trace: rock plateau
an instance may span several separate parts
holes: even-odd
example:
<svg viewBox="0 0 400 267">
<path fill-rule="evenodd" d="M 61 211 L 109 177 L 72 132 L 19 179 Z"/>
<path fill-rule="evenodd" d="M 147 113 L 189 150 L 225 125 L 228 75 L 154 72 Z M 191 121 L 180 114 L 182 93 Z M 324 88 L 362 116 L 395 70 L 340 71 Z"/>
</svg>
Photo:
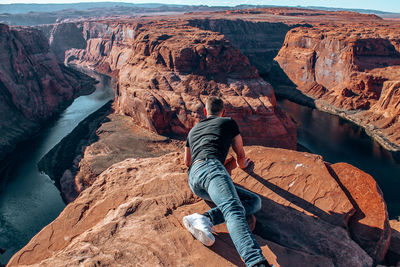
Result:
<svg viewBox="0 0 400 267">
<path fill-rule="evenodd" d="M 192 194 L 187 183 L 187 176 L 182 153 L 174 152 L 157 158 L 131 158 L 115 164 L 101 173 L 88 188 L 81 192 L 77 199 L 68 205 L 58 218 L 36 235 L 26 247 L 13 256 L 7 266 L 89 266 L 94 264 L 120 266 L 243 266 L 223 225 L 217 227 L 217 242 L 210 248 L 204 247 L 185 230 L 182 224 L 182 217 L 194 211 L 203 212 L 209 205 Z M 379 261 L 386 253 L 390 239 L 390 229 L 382 196 L 371 177 L 359 170 L 345 164 L 328 165 L 320 156 L 287 150 L 253 146 L 245 148 L 253 163 L 247 171 L 234 169 L 232 176 L 236 183 L 262 196 L 263 209 L 257 214 L 256 237 L 269 261 L 279 266 L 372 266 L 374 260 Z M 366 191 L 351 190 L 347 175 L 348 171 L 357 173 L 353 181 Z M 375 203 L 373 208 L 364 205 L 365 200 Z M 363 214 L 363 219 L 359 220 L 359 214 Z"/>
</svg>

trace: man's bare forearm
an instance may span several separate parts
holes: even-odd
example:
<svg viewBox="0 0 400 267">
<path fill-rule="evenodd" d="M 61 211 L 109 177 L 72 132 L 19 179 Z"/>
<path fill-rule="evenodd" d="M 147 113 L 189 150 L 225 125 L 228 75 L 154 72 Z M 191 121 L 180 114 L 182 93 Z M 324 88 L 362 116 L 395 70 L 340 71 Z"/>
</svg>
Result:
<svg viewBox="0 0 400 267">
<path fill-rule="evenodd" d="M 240 134 L 233 138 L 232 147 L 235 152 L 237 156 L 237 162 L 238 166 L 242 169 L 246 168 L 248 164 L 248 160 L 246 157 L 245 151 L 244 151 L 242 138 Z"/>
<path fill-rule="evenodd" d="M 244 149 L 242 147 L 242 149 L 238 151 L 237 156 L 237 163 L 240 168 L 243 168 L 245 164 L 246 157 Z"/>
</svg>

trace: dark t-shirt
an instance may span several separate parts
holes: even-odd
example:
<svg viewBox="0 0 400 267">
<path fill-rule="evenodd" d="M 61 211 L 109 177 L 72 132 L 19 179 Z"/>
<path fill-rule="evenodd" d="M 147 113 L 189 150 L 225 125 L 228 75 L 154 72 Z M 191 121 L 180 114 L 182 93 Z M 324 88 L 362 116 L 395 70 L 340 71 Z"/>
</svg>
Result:
<svg viewBox="0 0 400 267">
<path fill-rule="evenodd" d="M 196 124 L 190 131 L 185 146 L 190 147 L 191 155 L 191 163 L 197 160 L 209 158 L 214 158 L 219 159 L 223 165 L 228 152 L 233 138 L 239 134 L 240 134 L 239 128 L 236 122 L 232 118 L 224 117 L 211 116 Z"/>
</svg>

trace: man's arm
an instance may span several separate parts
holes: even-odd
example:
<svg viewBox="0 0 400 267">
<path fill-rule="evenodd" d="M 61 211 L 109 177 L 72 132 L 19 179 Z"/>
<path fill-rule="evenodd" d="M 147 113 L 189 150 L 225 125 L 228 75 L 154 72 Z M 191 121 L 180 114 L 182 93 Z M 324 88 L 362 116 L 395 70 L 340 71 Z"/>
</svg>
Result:
<svg viewBox="0 0 400 267">
<path fill-rule="evenodd" d="M 232 147 L 235 152 L 237 156 L 237 162 L 238 166 L 242 169 L 245 169 L 248 165 L 250 161 L 248 158 L 246 158 L 245 152 L 243 148 L 243 142 L 242 138 L 240 134 L 237 134 L 233 139 L 232 143 Z"/>
<path fill-rule="evenodd" d="M 187 147 L 185 147 L 185 152 L 184 159 L 186 166 L 188 166 L 189 167 L 191 163 L 191 156 L 190 147 L 185 146 Z"/>
</svg>

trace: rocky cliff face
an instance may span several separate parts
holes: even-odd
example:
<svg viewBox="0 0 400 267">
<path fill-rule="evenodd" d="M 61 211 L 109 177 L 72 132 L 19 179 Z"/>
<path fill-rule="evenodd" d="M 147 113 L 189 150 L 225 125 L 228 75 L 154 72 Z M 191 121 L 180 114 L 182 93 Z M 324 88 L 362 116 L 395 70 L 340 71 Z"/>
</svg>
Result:
<svg viewBox="0 0 400 267">
<path fill-rule="evenodd" d="M 399 128 L 398 119 L 400 115 L 398 107 L 399 101 L 397 92 L 398 76 L 400 72 L 400 63 L 399 42 L 396 34 L 397 30 L 394 26 L 372 28 L 350 25 L 338 27 L 323 26 L 308 28 L 297 28 L 292 30 L 287 34 L 285 42 L 276 59 L 289 78 L 294 82 L 299 90 L 316 100 L 317 106 L 335 113 L 342 113 L 352 120 L 363 126 L 387 148 L 393 150 L 400 150 L 400 137 L 398 133 Z"/>
<path fill-rule="evenodd" d="M 203 117 L 204 101 L 208 95 L 221 95 L 226 103 L 227 114 L 238 121 L 246 143 L 291 148 L 296 148 L 296 135 L 293 123 L 277 106 L 272 87 L 258 76 L 257 71 L 240 51 L 231 45 L 222 35 L 192 27 L 174 20 L 169 22 L 161 21 L 135 23 L 95 22 L 85 23 L 82 28 L 87 42 L 87 50 L 73 49 L 66 52 L 66 62 L 94 67 L 98 70 L 118 77 L 116 92 L 116 108 L 117 112 L 131 116 L 139 125 L 161 134 L 176 136 L 185 136 L 194 124 Z"/>
<path fill-rule="evenodd" d="M 396 22 L 385 21 L 374 15 L 365 15 L 349 12 L 331 12 L 296 9 L 271 8 L 208 13 L 187 14 L 180 20 L 173 17 L 168 17 L 172 25 L 165 21 L 160 23 L 159 18 L 141 19 L 135 22 L 125 19 L 118 21 L 96 21 L 79 23 L 74 30 L 78 37 L 73 39 L 87 40 L 87 49 L 77 49 L 81 44 L 67 45 L 61 54 L 69 47 L 66 56 L 66 61 L 92 66 L 101 71 L 121 77 L 119 94 L 121 102 L 119 111 L 131 115 L 145 127 L 164 134 L 184 134 L 192 123 L 183 123 L 182 117 L 186 116 L 191 121 L 197 121 L 201 115 L 190 109 L 180 110 L 166 99 L 174 99 L 166 93 L 171 88 L 181 94 L 182 89 L 174 89 L 183 85 L 191 96 L 200 91 L 204 93 L 211 91 L 191 84 L 200 84 L 221 89 L 221 83 L 232 89 L 232 83 L 213 77 L 216 72 L 203 69 L 202 73 L 179 66 L 184 57 L 189 57 L 192 65 L 205 64 L 200 60 L 205 54 L 188 52 L 204 44 L 194 43 L 205 32 L 194 28 L 219 33 L 209 37 L 217 40 L 221 34 L 250 59 L 250 63 L 256 66 L 262 77 L 272 84 L 279 93 L 321 109 L 344 117 L 362 126 L 387 149 L 395 151 L 400 150 L 397 86 L 400 60 L 399 53 L 398 28 Z M 268 135 L 282 135 L 286 131 L 292 136 L 290 123 L 276 109 L 275 116 L 285 126 L 276 126 L 277 132 Z M 140 97 L 126 97 L 126 87 L 135 88 L 152 88 L 162 93 L 157 95 L 140 92 Z M 181 47 L 187 54 L 175 58 L 176 47 Z M 227 74 L 223 79 L 230 78 L 233 72 L 222 68 L 218 70 Z M 259 131 L 250 138 L 250 143 L 261 143 L 254 137 L 263 133 Z M 169 32 L 171 27 L 176 27 L 179 41 Z M 288 147 L 288 141 L 281 137 L 279 146 Z M 157 74 L 150 68 L 163 69 L 163 74 Z M 54 30 L 54 36 L 62 36 L 62 31 Z M 186 101 L 184 97 L 178 97 L 175 101 Z M 132 81 L 139 82 L 140 86 L 132 86 Z M 262 138 L 268 146 L 274 143 Z M 257 110 L 257 107 L 248 104 L 251 110 Z M 277 121 L 274 117 L 271 125 L 277 125 Z M 140 100 L 140 107 L 132 102 Z M 137 110 L 132 110 L 130 106 L 137 106 Z M 165 75 L 169 70 L 171 79 Z M 160 116 L 160 110 L 164 111 L 165 115 Z M 222 43 L 213 45 L 226 47 Z M 119 76 L 118 72 L 123 69 L 123 74 Z M 187 90 L 189 82 L 192 88 Z M 199 108 L 203 104 L 198 100 Z M 241 109 L 248 109 L 239 104 Z M 230 114 L 238 119 L 238 115 Z M 230 106 L 238 107 L 237 103 Z M 78 33 L 82 28 L 83 34 Z"/>
<path fill-rule="evenodd" d="M 90 187 L 83 191 L 75 201 L 68 205 L 58 218 L 32 239 L 30 243 L 11 259 L 8 266 L 32 265 L 37 266 L 72 266 L 96 264 L 102 265 L 111 264 L 125 265 L 194 266 L 243 266 L 223 225 L 217 227 L 217 242 L 210 248 L 204 247 L 185 230 L 181 222 L 184 215 L 194 212 L 201 212 L 207 209 L 208 205 L 192 194 L 187 183 L 186 168 L 183 164 L 183 154 L 173 153 L 158 158 L 142 159 L 127 159 L 110 167 L 99 175 Z M 379 261 L 385 256 L 390 240 L 390 228 L 382 195 L 371 177 L 359 170 L 346 164 L 327 165 L 320 156 L 287 150 L 259 147 L 246 147 L 247 154 L 254 162 L 247 171 L 234 170 L 232 176 L 236 183 L 262 196 L 263 210 L 257 214 L 256 237 L 269 261 L 277 266 L 308 266 L 372 266 L 374 260 Z"/>
<path fill-rule="evenodd" d="M 14 148 L 15 144 L 31 137 L 40 127 L 44 123 L 71 103 L 79 95 L 91 92 L 94 88 L 94 80 L 87 76 L 65 66 L 59 65 L 54 55 L 50 50 L 47 40 L 40 31 L 30 28 L 11 28 L 0 23 L 0 57 L 1 61 L 0 74 L 0 161 Z"/>
</svg>

